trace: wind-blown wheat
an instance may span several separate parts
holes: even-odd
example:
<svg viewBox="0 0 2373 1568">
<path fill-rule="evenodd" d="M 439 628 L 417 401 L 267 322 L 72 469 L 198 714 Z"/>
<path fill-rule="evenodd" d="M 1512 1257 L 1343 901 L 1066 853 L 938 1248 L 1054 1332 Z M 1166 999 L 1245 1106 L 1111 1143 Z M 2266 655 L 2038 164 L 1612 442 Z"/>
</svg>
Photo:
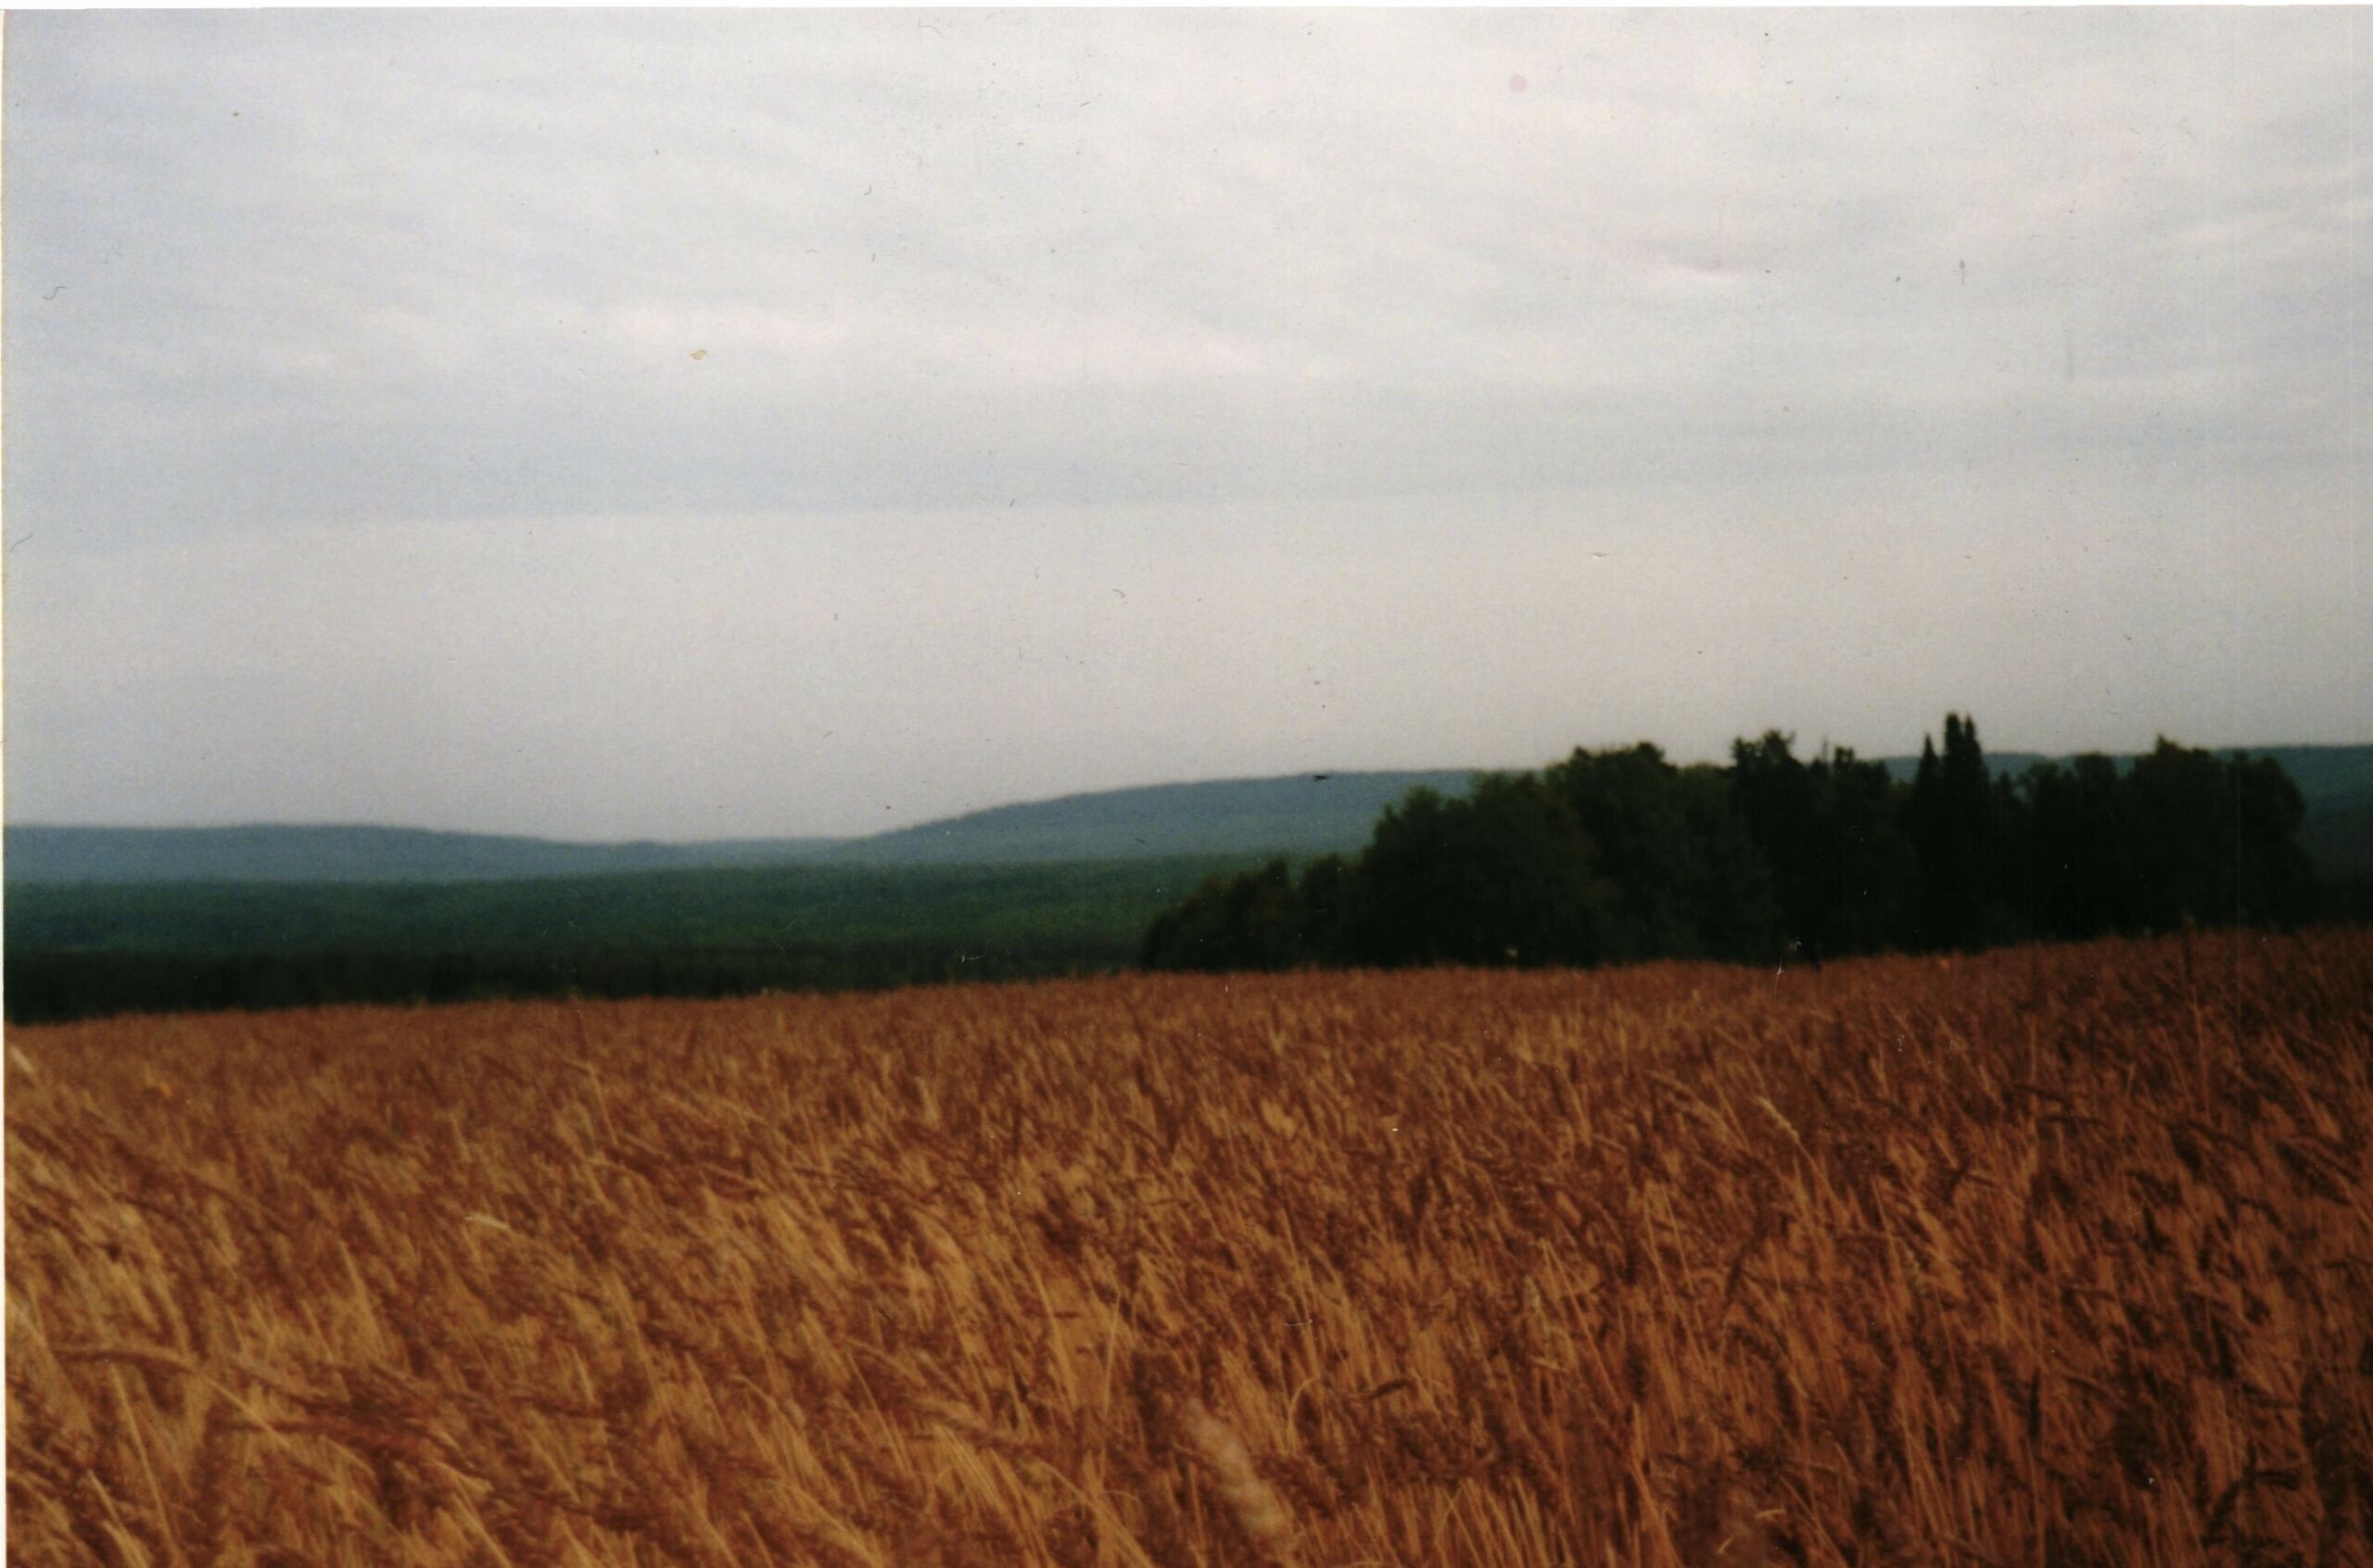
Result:
<svg viewBox="0 0 2373 1568">
<path fill-rule="evenodd" d="M 1784 973 L 1670 964 L 1607 972 L 1170 977 L 696 1004 L 543 1004 L 115 1019 L 11 1033 L 6 1101 L 8 1550 L 23 1564 L 881 1564 L 1564 1563 L 2361 1563 L 2373 1513 L 2373 933 L 2023 949 L 1953 962 L 1880 959 Z"/>
</svg>

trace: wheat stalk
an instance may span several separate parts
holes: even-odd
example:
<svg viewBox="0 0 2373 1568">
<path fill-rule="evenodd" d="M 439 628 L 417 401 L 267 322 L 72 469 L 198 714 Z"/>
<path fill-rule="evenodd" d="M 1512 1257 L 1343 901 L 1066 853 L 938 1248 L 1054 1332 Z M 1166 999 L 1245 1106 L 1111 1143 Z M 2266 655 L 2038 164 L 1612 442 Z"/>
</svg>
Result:
<svg viewBox="0 0 2373 1568">
<path fill-rule="evenodd" d="M 1278 1497 L 1254 1469 L 1248 1448 L 1234 1429 L 1212 1414 L 1198 1398 L 1188 1397 L 1178 1412 L 1178 1432 L 1188 1448 L 1212 1473 L 1222 1498 L 1240 1530 L 1269 1558 L 1278 1562 L 1292 1562 L 1292 1522 Z"/>
</svg>

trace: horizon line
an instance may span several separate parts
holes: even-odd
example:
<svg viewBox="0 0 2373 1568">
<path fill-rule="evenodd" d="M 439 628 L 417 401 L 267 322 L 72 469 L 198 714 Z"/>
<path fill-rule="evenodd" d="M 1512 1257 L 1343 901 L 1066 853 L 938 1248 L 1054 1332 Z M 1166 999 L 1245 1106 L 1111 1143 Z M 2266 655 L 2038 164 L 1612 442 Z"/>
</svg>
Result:
<svg viewBox="0 0 2373 1568">
<path fill-rule="evenodd" d="M 0 818 L 0 831 L 32 830 L 175 833 L 231 833 L 244 831 L 362 831 L 486 840 L 511 840 L 561 847 L 608 849 L 652 847 L 692 849 L 723 845 L 855 844 L 949 824 L 996 812 L 1161 790 L 1426 774 L 1487 775 L 1540 771 L 1581 750 L 1601 755 L 1659 743 L 1643 740 L 1597 747 L 1577 746 L 1563 755 L 1525 766 L 1459 766 L 1316 769 L 1162 780 L 1073 790 L 967 808 L 863 833 L 796 832 L 732 834 L 704 838 L 669 838 L 643 835 L 611 838 L 579 838 L 509 829 L 435 827 L 387 821 L 248 818 L 224 822 L 127 823 Z M 2373 749 L 2373 740 L 2348 741 L 2284 741 L 2261 744 L 2189 747 L 2219 754 L 2263 755 L 2280 751 Z M 2018 746 L 1987 747 L 1987 754 L 2059 761 L 2085 755 L 2139 756 L 2141 752 L 2054 752 Z M 1824 740 L 1806 760 L 1847 749 L 1865 763 L 1918 762 L 1916 752 L 1871 755 Z M 1727 765 L 1714 759 L 1678 760 L 1665 753 L 1676 766 Z M 1793 745 L 1802 738 L 1784 729 Z"/>
</svg>

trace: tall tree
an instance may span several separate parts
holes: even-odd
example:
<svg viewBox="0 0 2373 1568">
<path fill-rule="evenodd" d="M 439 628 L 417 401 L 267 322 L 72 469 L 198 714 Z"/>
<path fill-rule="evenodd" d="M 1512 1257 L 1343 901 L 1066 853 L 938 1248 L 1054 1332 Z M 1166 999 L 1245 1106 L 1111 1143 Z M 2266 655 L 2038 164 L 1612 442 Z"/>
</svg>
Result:
<svg viewBox="0 0 2373 1568">
<path fill-rule="evenodd" d="M 2316 904 L 2318 891 L 2313 866 L 2299 840 L 2305 817 L 2304 801 L 2296 784 L 2277 760 L 2240 755 L 2227 763 L 2232 790 L 2235 879 L 2235 918 L 2245 922 L 2289 921 L 2304 917 Z"/>
<path fill-rule="evenodd" d="M 2206 751 L 2183 747 L 2161 737 L 2152 752 L 2138 759 L 2125 779 L 2126 816 L 2131 828 L 2138 924 L 2161 930 L 2189 923 L 2225 923 L 2296 917 L 2309 905 L 2313 877 L 2296 838 L 2305 812 L 2297 789 L 2280 766 L 2270 759 L 2220 758 Z"/>
<path fill-rule="evenodd" d="M 1286 860 L 1276 859 L 1257 870 L 1232 877 L 1207 878 L 1189 899 L 1158 917 L 1142 943 L 1140 961 L 1145 967 L 1160 969 L 1244 970 L 1280 969 L 1309 960 L 1303 930 L 1306 916 Z"/>
<path fill-rule="evenodd" d="M 2082 939 L 2131 928 L 2138 917 L 2133 833 L 2116 765 L 2107 756 L 2090 752 L 2064 765 L 2044 762 L 2030 768 L 2019 785 L 2024 805 L 2018 863 L 2021 902 L 2037 931 L 2065 939 Z"/>
<path fill-rule="evenodd" d="M 1945 722 L 1943 752 L 1939 754 L 1926 738 L 1908 811 L 1907 827 L 1918 860 L 1923 941 L 1931 947 L 1953 949 L 1971 947 L 2006 934 L 2007 912 L 2002 904 L 2002 840 L 1999 800 L 1990 778 L 1973 719 L 1948 713 Z"/>
<path fill-rule="evenodd" d="M 1818 958 L 1830 949 L 1834 915 L 1829 887 L 1834 853 L 1813 777 L 1793 752 L 1794 737 L 1773 729 L 1756 741 L 1734 740 L 1731 774 L 1733 794 L 1749 835 L 1770 869 L 1775 891 L 1780 929 L 1788 951 Z"/>
<path fill-rule="evenodd" d="M 1917 907 L 1918 867 L 1915 852 L 1900 828 L 1907 790 L 1897 784 L 1883 763 L 1860 760 L 1850 748 L 1841 748 L 1812 765 L 1817 792 L 1822 800 L 1834 846 L 1835 902 L 1830 937 L 1835 952 L 1864 953 L 1908 945 L 1913 939 Z"/>
<path fill-rule="evenodd" d="M 1421 789 L 1384 813 L 1357 865 L 1351 923 L 1353 945 L 1363 961 L 1383 964 L 1591 964 L 1605 956 L 1615 902 L 1613 891 L 1593 870 L 1592 844 L 1567 803 L 1533 774 L 1484 776 L 1467 798 L 1453 801 Z"/>
<path fill-rule="evenodd" d="M 1912 854 L 1897 826 L 1899 792 L 1881 764 L 1862 762 L 1846 748 L 1818 756 L 1808 764 L 1794 756 L 1792 737 L 1773 730 L 1756 742 L 1736 741 L 1732 750 L 1732 785 L 1754 842 L 1773 871 L 1783 929 L 1792 951 L 1815 959 L 1879 948 L 1901 942 L 1909 933 L 1916 877 Z"/>
<path fill-rule="evenodd" d="M 1768 875 L 1717 771 L 1678 769 L 1651 743 L 1594 753 L 1580 749 L 1546 772 L 1546 783 L 1567 802 L 1593 844 L 1594 870 L 1616 890 L 1617 913 L 1609 937 L 1608 957 L 1683 956 L 1759 957 L 1769 942 L 1773 912 Z"/>
</svg>

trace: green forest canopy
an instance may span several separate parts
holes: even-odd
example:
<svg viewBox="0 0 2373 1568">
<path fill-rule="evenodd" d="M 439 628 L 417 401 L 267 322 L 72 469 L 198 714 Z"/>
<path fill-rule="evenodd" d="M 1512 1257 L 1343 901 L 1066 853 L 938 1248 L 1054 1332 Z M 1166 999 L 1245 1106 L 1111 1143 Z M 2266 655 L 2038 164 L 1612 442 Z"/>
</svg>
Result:
<svg viewBox="0 0 2373 1568">
<path fill-rule="evenodd" d="M 1653 744 L 1572 755 L 1540 771 L 1484 776 L 1464 799 L 1416 790 L 1384 813 L 1363 852 L 1212 879 L 1152 925 L 1141 958 L 1151 968 L 1276 968 L 1310 964 L 1592 964 L 1665 956 L 1766 961 L 1898 950 L 1958 950 L 2029 938 L 2078 938 L 2198 925 L 2295 921 L 2316 911 L 2317 885 L 2298 839 L 2304 805 L 2278 763 L 2187 748 L 2165 740 L 2124 767 L 2099 754 L 2036 764 L 2011 778 L 1990 774 L 1973 718 L 1947 714 L 1941 749 L 1930 739 L 1909 782 L 1842 748 L 1802 759 L 1779 731 L 1734 742 L 1729 765 L 1675 765 Z"/>
</svg>

